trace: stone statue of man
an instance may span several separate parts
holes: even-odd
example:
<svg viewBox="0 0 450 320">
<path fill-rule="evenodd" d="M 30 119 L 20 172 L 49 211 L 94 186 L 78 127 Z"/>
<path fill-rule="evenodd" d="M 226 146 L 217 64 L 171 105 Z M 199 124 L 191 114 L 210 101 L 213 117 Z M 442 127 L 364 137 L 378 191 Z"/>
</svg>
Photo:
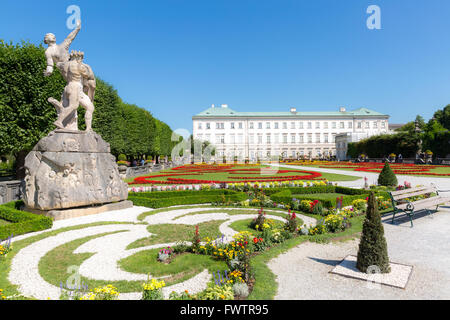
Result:
<svg viewBox="0 0 450 320">
<path fill-rule="evenodd" d="M 60 69 L 63 76 L 67 81 L 67 84 L 64 90 L 63 95 L 62 103 L 53 98 L 49 98 L 49 102 L 54 105 L 58 112 L 58 118 L 54 123 L 58 128 L 63 129 L 65 128 L 64 122 L 72 113 L 76 111 L 79 105 L 86 109 L 85 117 L 86 129 L 87 132 L 92 130 L 92 117 L 94 109 L 94 105 L 88 95 L 83 90 L 83 82 L 90 77 L 91 70 L 83 63 L 84 52 L 71 51 L 68 62 L 59 62 L 55 65 Z"/>
<path fill-rule="evenodd" d="M 70 57 L 69 50 L 70 45 L 77 35 L 81 28 L 81 21 L 78 19 L 76 28 L 71 32 L 61 44 L 56 44 L 56 38 L 54 34 L 51 33 L 45 34 L 44 41 L 48 46 L 45 52 L 47 67 L 44 72 L 44 76 L 48 76 L 52 74 L 54 65 L 58 66 L 68 61 Z M 90 66 L 83 63 L 84 69 L 86 71 L 80 79 L 83 91 L 89 98 L 92 103 L 94 100 L 96 84 L 95 76 Z M 76 110 L 70 122 L 63 127 L 75 130 L 77 129 L 77 123 Z M 56 107 L 58 114 L 57 126 L 60 127 L 61 123 L 59 113 L 62 109 L 55 104 L 55 99 L 51 98 L 48 100 Z M 69 82 L 66 72 L 61 72 L 65 80 Z M 60 105 L 64 105 L 64 93 L 59 104 Z"/>
</svg>

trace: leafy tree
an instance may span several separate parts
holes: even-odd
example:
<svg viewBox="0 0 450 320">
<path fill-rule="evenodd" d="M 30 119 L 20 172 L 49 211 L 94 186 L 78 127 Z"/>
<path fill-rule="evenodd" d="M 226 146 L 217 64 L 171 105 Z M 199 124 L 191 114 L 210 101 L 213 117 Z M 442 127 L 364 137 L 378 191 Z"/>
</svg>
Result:
<svg viewBox="0 0 450 320">
<path fill-rule="evenodd" d="M 23 166 L 25 157 L 37 142 L 56 127 L 52 124 L 56 119 L 56 112 L 54 107 L 46 100 L 50 97 L 60 98 L 66 84 L 57 67 L 50 77 L 43 77 L 43 71 L 46 67 L 45 50 L 42 45 L 36 46 L 25 42 L 15 45 L 7 44 L 0 39 L 0 155 L 12 154 L 16 159 L 18 168 L 17 177 L 24 178 Z M 171 140 L 172 131 L 168 125 L 156 119 L 146 110 L 135 105 L 124 103 L 113 86 L 96 77 L 97 84 L 94 102 L 93 129 L 103 137 L 111 146 L 111 152 L 117 156 L 122 153 L 133 159 L 152 154 L 169 155 L 174 144 Z M 80 107 L 78 111 L 78 123 L 81 130 L 85 128 L 84 117 L 84 109 Z M 158 129 L 156 123 L 160 124 Z"/>
<path fill-rule="evenodd" d="M 13 154 L 17 161 L 17 178 L 24 178 L 24 170 L 23 166 L 25 157 L 38 141 L 55 128 L 53 123 L 56 119 L 56 112 L 54 107 L 47 101 L 48 97 L 60 97 L 66 83 L 57 69 L 51 77 L 44 77 L 43 72 L 46 66 L 46 62 L 42 45 L 38 46 L 23 42 L 19 45 L 8 44 L 0 39 L 0 154 Z"/>
<path fill-rule="evenodd" d="M 450 130 L 450 105 L 447 105 L 447 106 L 442 109 L 444 110 L 439 110 L 435 112 L 434 116 L 435 120 L 439 122 L 445 129 Z"/>
<path fill-rule="evenodd" d="M 356 267 L 362 272 L 366 273 L 368 268 L 371 266 L 376 266 L 380 269 L 381 273 L 390 273 L 390 267 L 386 240 L 384 236 L 384 228 L 381 221 L 381 217 L 378 210 L 378 207 L 374 192 L 371 192 L 369 196 L 366 217 L 363 224 L 363 228 L 360 242 L 357 257 L 357 262 Z"/>
<path fill-rule="evenodd" d="M 378 180 L 378 184 L 382 186 L 396 186 L 398 183 L 396 175 L 395 175 L 390 166 L 388 162 L 386 162 L 382 170 L 379 175 Z"/>
</svg>

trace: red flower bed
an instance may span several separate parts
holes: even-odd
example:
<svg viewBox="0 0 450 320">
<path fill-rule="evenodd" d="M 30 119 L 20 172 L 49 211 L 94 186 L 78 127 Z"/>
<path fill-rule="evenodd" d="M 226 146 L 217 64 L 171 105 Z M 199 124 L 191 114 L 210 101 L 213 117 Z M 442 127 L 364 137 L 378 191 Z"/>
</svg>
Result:
<svg viewBox="0 0 450 320">
<path fill-rule="evenodd" d="M 418 175 L 441 176 L 450 176 L 450 174 L 438 173 L 429 172 L 429 170 L 446 166 L 432 165 L 428 165 L 425 167 L 424 165 L 406 164 L 390 164 L 391 168 L 395 174 L 410 175 Z M 380 173 L 385 163 L 377 163 L 373 162 L 363 163 L 352 163 L 348 162 L 343 164 L 342 163 L 336 164 L 335 163 L 323 164 L 319 166 L 320 168 L 343 169 L 352 169 L 355 171 L 371 172 L 376 173 Z"/>
<path fill-rule="evenodd" d="M 245 176 L 245 174 L 255 175 L 263 169 L 259 168 L 238 168 L 234 169 L 235 165 L 223 165 L 219 166 L 207 165 L 187 165 L 170 169 L 175 173 L 165 173 L 157 175 L 139 177 L 135 177 L 134 181 L 129 183 L 130 185 L 137 184 L 197 184 L 220 183 L 251 182 L 271 182 L 280 181 L 303 180 L 311 180 L 320 178 L 322 174 L 318 172 L 295 170 L 278 170 L 277 173 L 292 173 L 292 175 L 278 176 L 267 176 L 263 175 L 257 176 Z M 212 180 L 185 178 L 178 178 L 178 176 L 185 176 L 200 175 L 211 173 L 222 173 L 224 172 L 230 174 L 239 174 L 243 176 L 233 177 L 233 180 Z M 162 178 L 167 176 L 167 181 L 157 180 L 157 178 Z"/>
</svg>

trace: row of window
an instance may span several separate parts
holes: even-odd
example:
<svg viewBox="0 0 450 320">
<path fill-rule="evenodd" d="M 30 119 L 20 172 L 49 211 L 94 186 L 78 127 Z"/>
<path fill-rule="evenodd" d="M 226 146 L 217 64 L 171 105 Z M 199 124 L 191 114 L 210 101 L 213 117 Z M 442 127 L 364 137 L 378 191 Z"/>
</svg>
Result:
<svg viewBox="0 0 450 320">
<path fill-rule="evenodd" d="M 337 133 L 332 133 L 330 138 L 330 133 L 317 133 L 313 135 L 312 133 L 304 134 L 303 133 L 297 134 L 294 133 L 290 134 L 273 134 L 273 141 L 272 138 L 272 134 L 265 134 L 267 135 L 260 134 L 256 135 L 256 140 L 255 135 L 251 134 L 248 135 L 248 144 L 254 144 L 256 143 L 261 144 L 265 143 L 268 144 L 276 144 L 281 143 L 285 144 L 289 143 L 293 144 L 300 143 L 334 143 Z M 236 140 L 236 135 L 230 133 L 229 138 L 227 143 L 232 144 L 240 144 L 244 143 L 242 134 L 238 134 Z M 215 137 L 215 144 L 225 144 L 225 134 L 216 134 Z M 205 140 L 212 143 L 210 135 L 206 133 Z M 203 135 L 198 133 L 197 138 L 199 140 L 203 140 Z M 265 139 L 262 138 L 265 136 Z"/>
<path fill-rule="evenodd" d="M 370 122 L 372 122 L 372 128 L 376 129 L 381 127 L 382 128 L 386 128 L 386 122 L 382 120 L 379 127 L 379 121 L 357 121 L 355 126 L 359 129 L 363 128 L 370 129 L 371 127 Z M 331 128 L 334 129 L 346 129 L 344 128 L 353 129 L 353 121 L 348 121 L 346 122 L 342 121 L 340 122 L 331 122 Z M 303 122 L 290 122 L 290 129 L 313 129 L 313 122 L 306 122 L 306 128 Z M 314 122 L 314 129 L 329 129 L 329 122 L 323 122 L 321 128 L 321 122 Z M 243 123 L 241 122 L 236 123 L 234 122 L 230 122 L 230 129 L 243 129 Z M 266 122 L 264 128 L 263 127 L 263 122 L 257 122 L 257 129 L 266 129 L 271 129 L 271 122 Z M 216 122 L 216 129 L 225 129 L 225 122 Z M 282 122 L 281 129 L 288 129 L 288 122 Z M 249 122 L 249 129 L 255 129 L 254 122 Z M 205 129 L 211 129 L 211 123 L 207 122 L 205 125 Z M 278 122 L 274 122 L 274 129 L 280 129 Z M 198 122 L 198 129 L 202 129 L 202 122 Z"/>
<path fill-rule="evenodd" d="M 330 149 L 332 150 L 326 149 L 317 148 L 315 149 L 310 148 L 306 149 L 291 149 L 289 150 L 285 149 L 281 150 L 276 150 L 272 154 L 272 150 L 249 150 L 249 155 L 250 159 L 260 158 L 276 156 L 280 155 L 284 158 L 290 157 L 295 158 L 306 156 L 329 156 L 336 155 L 336 149 Z M 237 150 L 229 150 L 231 151 L 218 150 L 216 153 L 217 157 L 245 157 L 244 150 L 241 149 Z"/>
</svg>

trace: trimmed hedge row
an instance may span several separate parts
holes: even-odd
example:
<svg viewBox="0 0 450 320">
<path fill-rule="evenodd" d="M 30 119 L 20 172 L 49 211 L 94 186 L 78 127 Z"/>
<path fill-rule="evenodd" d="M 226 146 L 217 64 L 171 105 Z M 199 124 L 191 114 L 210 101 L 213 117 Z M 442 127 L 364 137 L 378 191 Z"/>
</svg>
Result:
<svg viewBox="0 0 450 320">
<path fill-rule="evenodd" d="M 51 228 L 53 224 L 53 220 L 49 217 L 44 216 L 35 214 L 28 212 L 15 209 L 17 206 L 17 202 L 14 202 L 3 205 L 0 205 L 0 218 L 8 221 L 12 223 L 10 224 L 0 226 L 0 240 L 4 240 L 8 238 L 12 234 L 15 236 L 31 232 L 43 230 Z"/>
<path fill-rule="evenodd" d="M 370 191 L 362 189 L 357 189 L 339 186 L 318 186 L 314 187 L 308 187 L 304 188 L 300 187 L 277 189 L 280 191 L 273 193 L 270 197 L 271 200 L 277 203 L 291 204 L 293 199 L 292 194 L 311 194 L 311 196 L 303 197 L 299 200 L 314 200 L 318 199 L 312 194 L 319 193 L 337 193 L 344 194 L 342 204 L 343 206 L 347 206 L 351 205 L 354 200 L 359 199 L 366 199 Z M 329 208 L 336 207 L 337 199 L 331 199 L 329 200 L 320 200 L 324 207 Z M 376 195 L 383 196 L 388 200 L 388 196 L 387 192 L 380 192 Z"/>
<path fill-rule="evenodd" d="M 326 185 L 328 186 L 323 186 L 303 187 L 299 187 L 277 188 L 271 188 L 263 189 L 264 193 L 265 194 L 269 196 L 273 195 L 280 192 L 288 190 L 293 194 L 304 194 L 325 193 L 333 193 L 336 187 L 331 185 Z"/>
<path fill-rule="evenodd" d="M 291 190 L 287 189 L 282 191 L 281 191 L 270 196 L 270 199 L 275 202 L 278 203 L 290 203 L 292 200 L 292 194 Z"/>
<path fill-rule="evenodd" d="M 159 199 L 176 197 L 180 197 L 189 196 L 187 197 L 196 196 L 220 195 L 225 194 L 225 195 L 232 194 L 236 194 L 237 191 L 225 189 L 215 189 L 211 190 L 201 190 L 197 191 L 195 190 L 173 191 L 167 191 L 145 192 L 130 192 L 128 196 L 134 196 L 142 198 Z"/>
<path fill-rule="evenodd" d="M 214 202 L 221 201 L 225 199 L 225 201 L 234 201 L 232 202 L 247 200 L 247 195 L 242 192 L 226 193 L 219 194 L 201 195 L 196 195 L 174 196 L 163 198 L 154 198 L 148 197 L 144 195 L 132 195 L 127 198 L 132 201 L 134 205 L 147 207 L 152 208 L 156 208 L 167 207 L 176 205 L 195 204 L 209 203 Z"/>
</svg>

